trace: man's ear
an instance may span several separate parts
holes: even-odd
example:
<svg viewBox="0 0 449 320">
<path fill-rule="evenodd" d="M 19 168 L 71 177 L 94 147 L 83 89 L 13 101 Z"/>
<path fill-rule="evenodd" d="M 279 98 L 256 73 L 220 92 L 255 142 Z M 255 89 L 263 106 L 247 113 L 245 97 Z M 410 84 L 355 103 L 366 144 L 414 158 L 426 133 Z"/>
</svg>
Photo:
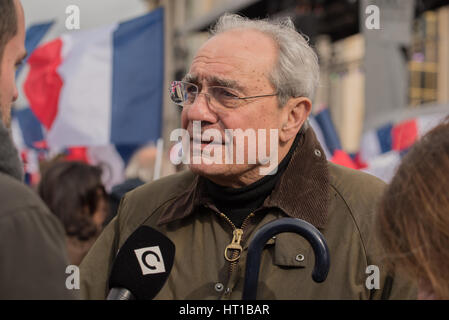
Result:
<svg viewBox="0 0 449 320">
<path fill-rule="evenodd" d="M 295 98 L 291 98 L 284 107 L 284 111 L 283 116 L 284 122 L 280 130 L 279 137 L 280 141 L 285 143 L 289 141 L 293 138 L 294 139 L 297 134 L 308 117 L 311 111 L 312 106 L 312 102 L 308 98 L 304 97 L 299 97 Z"/>
</svg>

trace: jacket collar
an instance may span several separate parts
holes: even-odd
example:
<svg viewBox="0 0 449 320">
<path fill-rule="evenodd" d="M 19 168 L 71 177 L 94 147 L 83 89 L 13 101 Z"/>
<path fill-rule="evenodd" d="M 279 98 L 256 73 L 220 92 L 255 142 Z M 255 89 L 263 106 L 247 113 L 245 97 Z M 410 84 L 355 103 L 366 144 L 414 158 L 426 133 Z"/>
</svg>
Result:
<svg viewBox="0 0 449 320">
<path fill-rule="evenodd" d="M 279 180 L 270 196 L 264 201 L 263 208 L 277 208 L 283 211 L 288 216 L 305 220 L 318 228 L 324 228 L 327 220 L 327 211 L 329 204 L 329 174 L 325 154 L 315 135 L 313 129 L 309 127 L 299 141 L 288 165 L 285 171 Z M 174 201 L 161 216 L 158 221 L 158 225 L 164 224 L 181 219 L 190 215 L 200 206 L 208 206 L 214 209 L 213 201 L 207 193 L 205 184 L 206 178 L 196 175 L 189 188 Z"/>
</svg>

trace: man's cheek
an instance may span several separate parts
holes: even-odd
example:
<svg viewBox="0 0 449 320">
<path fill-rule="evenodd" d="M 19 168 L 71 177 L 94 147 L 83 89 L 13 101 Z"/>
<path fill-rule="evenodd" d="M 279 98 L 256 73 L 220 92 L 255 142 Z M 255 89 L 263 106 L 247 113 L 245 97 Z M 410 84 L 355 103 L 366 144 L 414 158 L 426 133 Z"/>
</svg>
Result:
<svg viewBox="0 0 449 320">
<path fill-rule="evenodd" d="M 183 108 L 181 115 L 181 128 L 186 129 L 187 129 L 188 121 L 186 116 L 186 112 Z"/>
</svg>

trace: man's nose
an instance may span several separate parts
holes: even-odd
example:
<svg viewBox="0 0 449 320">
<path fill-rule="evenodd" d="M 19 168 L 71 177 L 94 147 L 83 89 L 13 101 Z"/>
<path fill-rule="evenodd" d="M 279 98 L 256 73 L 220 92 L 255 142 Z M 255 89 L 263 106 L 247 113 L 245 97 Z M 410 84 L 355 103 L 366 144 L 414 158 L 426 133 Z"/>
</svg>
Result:
<svg viewBox="0 0 449 320">
<path fill-rule="evenodd" d="M 189 121 L 201 121 L 205 122 L 214 123 L 218 121 L 218 117 L 210 108 L 210 97 L 206 94 L 198 94 L 195 100 L 192 105 L 187 108 L 187 117 Z"/>
</svg>

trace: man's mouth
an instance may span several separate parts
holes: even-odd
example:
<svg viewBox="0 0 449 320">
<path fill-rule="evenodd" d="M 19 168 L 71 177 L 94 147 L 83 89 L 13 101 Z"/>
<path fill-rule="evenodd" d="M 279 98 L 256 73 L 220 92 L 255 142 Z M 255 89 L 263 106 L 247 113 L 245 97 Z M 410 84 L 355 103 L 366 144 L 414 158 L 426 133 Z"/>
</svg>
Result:
<svg viewBox="0 0 449 320">
<path fill-rule="evenodd" d="M 225 144 L 224 141 L 219 140 L 215 141 L 214 139 L 208 139 L 210 140 L 204 139 L 191 138 L 190 140 L 195 144 L 208 145 L 223 145 Z"/>
</svg>

